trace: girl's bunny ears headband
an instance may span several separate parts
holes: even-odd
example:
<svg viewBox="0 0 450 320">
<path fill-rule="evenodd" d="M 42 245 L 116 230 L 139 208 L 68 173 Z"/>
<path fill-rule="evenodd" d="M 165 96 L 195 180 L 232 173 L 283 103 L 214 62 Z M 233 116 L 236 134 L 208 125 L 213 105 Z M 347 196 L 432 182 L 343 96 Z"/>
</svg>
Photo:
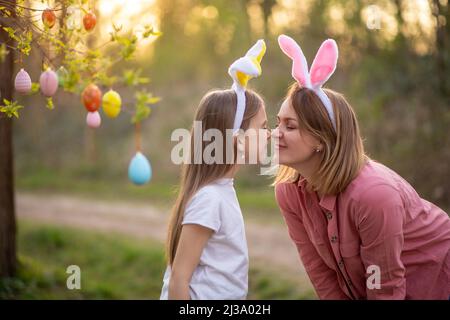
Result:
<svg viewBox="0 0 450 320">
<path fill-rule="evenodd" d="M 335 130 L 336 130 L 336 123 L 334 115 L 332 103 L 328 97 L 322 89 L 323 84 L 328 80 L 335 71 L 338 58 L 338 48 L 336 43 L 333 39 L 329 39 L 323 42 L 318 51 L 309 71 L 306 59 L 299 45 L 291 38 L 285 35 L 280 35 L 278 38 L 279 45 L 282 51 L 293 60 L 292 69 L 292 75 L 299 85 L 313 90 L 318 96 L 324 105 Z"/>
<path fill-rule="evenodd" d="M 261 75 L 262 71 L 260 64 L 263 57 L 266 51 L 266 46 L 264 40 L 259 40 L 250 49 L 245 56 L 238 59 L 229 67 L 228 73 L 232 77 L 233 81 L 232 89 L 236 92 L 237 98 L 237 107 L 233 127 L 233 133 L 237 133 L 241 126 L 245 110 L 246 102 L 245 91 L 247 84 L 250 79 Z"/>
</svg>

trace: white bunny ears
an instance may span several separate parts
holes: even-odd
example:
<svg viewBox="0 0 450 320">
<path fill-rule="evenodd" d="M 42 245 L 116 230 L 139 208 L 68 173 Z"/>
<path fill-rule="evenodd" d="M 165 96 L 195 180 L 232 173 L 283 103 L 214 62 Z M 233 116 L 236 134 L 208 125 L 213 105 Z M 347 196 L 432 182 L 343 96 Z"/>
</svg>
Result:
<svg viewBox="0 0 450 320">
<path fill-rule="evenodd" d="M 237 98 L 237 107 L 233 127 L 233 132 L 235 133 L 239 130 L 242 123 L 246 105 L 245 96 L 245 91 L 248 81 L 252 78 L 261 75 L 262 71 L 260 64 L 263 57 L 266 51 L 266 46 L 264 40 L 258 40 L 248 51 L 245 56 L 238 59 L 229 67 L 228 73 L 232 77 L 233 81 L 232 89 L 236 92 Z"/>
<path fill-rule="evenodd" d="M 322 89 L 323 84 L 329 79 L 334 72 L 336 68 L 338 57 L 338 48 L 336 42 L 331 39 L 324 41 L 320 47 L 312 64 L 310 71 L 308 73 L 308 65 L 305 57 L 299 45 L 291 38 L 285 35 L 280 35 L 278 38 L 279 45 L 282 51 L 293 60 L 292 69 L 292 77 L 298 82 L 300 86 L 312 89 L 318 96 L 324 105 L 335 130 L 336 130 L 336 124 L 332 104 L 328 97 Z"/>
</svg>

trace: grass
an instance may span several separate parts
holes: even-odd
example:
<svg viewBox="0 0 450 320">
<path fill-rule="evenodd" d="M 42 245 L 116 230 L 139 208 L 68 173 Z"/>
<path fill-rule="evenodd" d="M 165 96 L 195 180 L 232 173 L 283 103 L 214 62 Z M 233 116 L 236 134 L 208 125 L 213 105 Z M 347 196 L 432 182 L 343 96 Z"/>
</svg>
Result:
<svg viewBox="0 0 450 320">
<path fill-rule="evenodd" d="M 75 194 L 84 197 L 110 199 L 118 199 L 118 194 L 121 200 L 138 201 L 146 202 L 168 211 L 175 198 L 176 194 L 176 184 L 165 181 L 152 181 L 146 185 L 138 187 L 127 181 L 101 177 L 94 177 L 88 173 L 78 172 L 74 173 L 66 172 L 57 172 L 41 168 L 16 175 L 16 183 L 19 190 L 37 192 L 47 192 L 65 194 Z M 270 223 L 274 222 L 279 223 L 282 221 L 278 207 L 275 201 L 273 189 L 268 186 L 255 187 L 240 183 L 237 178 L 236 189 L 240 204 L 244 215 L 250 218 Z"/>
<path fill-rule="evenodd" d="M 50 226 L 20 219 L 18 241 L 20 263 L 17 277 L 0 280 L 0 299 L 159 299 L 163 273 L 165 268 L 163 248 L 160 244 L 146 240 L 140 240 L 110 233 L 101 233 L 64 227 Z M 250 280 L 249 299 L 314 299 L 314 293 L 303 290 L 296 280 L 269 270 L 263 270 L 257 267 L 250 270 Z M 66 286 L 66 270 L 69 265 L 78 265 L 81 270 L 81 290 L 69 290 Z"/>
</svg>

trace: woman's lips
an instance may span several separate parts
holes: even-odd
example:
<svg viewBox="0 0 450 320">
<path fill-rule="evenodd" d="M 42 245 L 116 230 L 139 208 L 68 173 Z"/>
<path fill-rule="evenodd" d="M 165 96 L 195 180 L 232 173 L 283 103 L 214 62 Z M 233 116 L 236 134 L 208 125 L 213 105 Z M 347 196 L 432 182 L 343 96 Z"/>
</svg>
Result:
<svg viewBox="0 0 450 320">
<path fill-rule="evenodd" d="M 286 148 L 286 146 L 278 144 L 277 145 L 276 143 L 275 148 L 281 150 Z"/>
</svg>

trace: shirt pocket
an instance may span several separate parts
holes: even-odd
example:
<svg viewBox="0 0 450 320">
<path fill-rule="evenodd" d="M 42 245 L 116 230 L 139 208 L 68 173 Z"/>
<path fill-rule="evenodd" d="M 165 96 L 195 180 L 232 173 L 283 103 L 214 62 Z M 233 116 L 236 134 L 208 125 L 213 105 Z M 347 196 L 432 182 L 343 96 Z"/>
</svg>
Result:
<svg viewBox="0 0 450 320">
<path fill-rule="evenodd" d="M 353 241 L 351 242 L 345 243 L 341 243 L 340 246 L 340 250 L 342 258 L 349 258 L 356 257 L 360 255 L 360 245 L 358 241 Z"/>
</svg>

